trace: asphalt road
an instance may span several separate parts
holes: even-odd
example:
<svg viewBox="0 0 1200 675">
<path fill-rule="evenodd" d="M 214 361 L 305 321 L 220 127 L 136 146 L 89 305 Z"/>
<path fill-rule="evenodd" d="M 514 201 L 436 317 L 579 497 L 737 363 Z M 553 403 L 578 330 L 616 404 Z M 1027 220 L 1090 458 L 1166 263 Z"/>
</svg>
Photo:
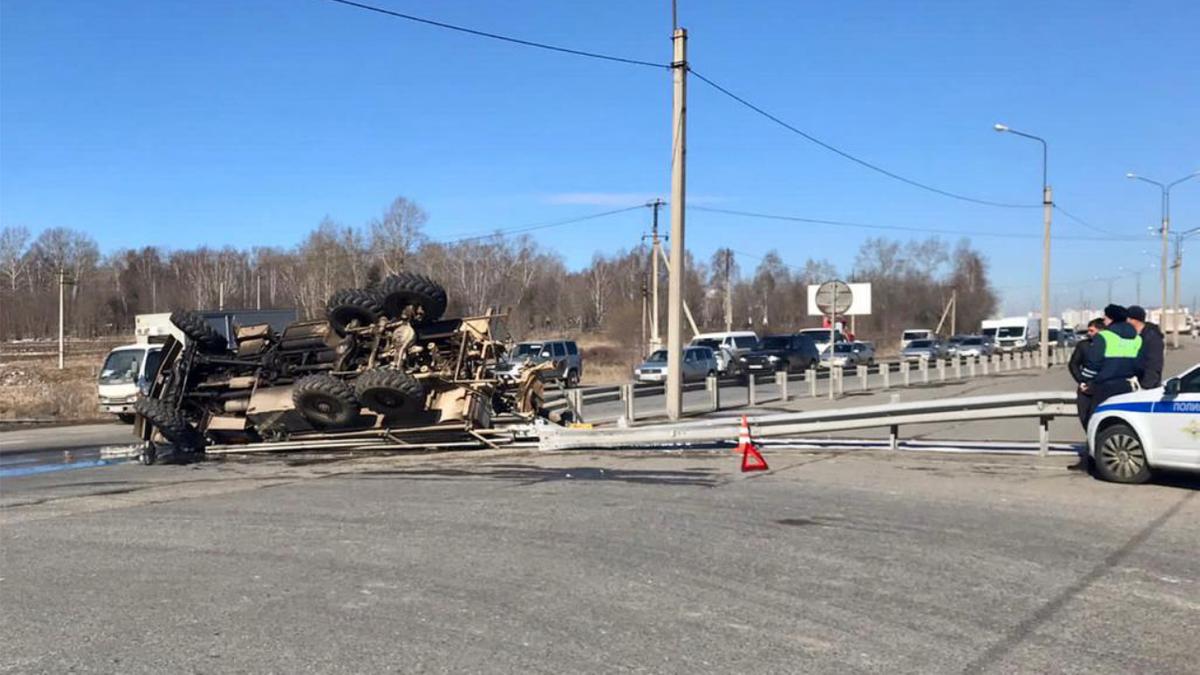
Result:
<svg viewBox="0 0 1200 675">
<path fill-rule="evenodd" d="M 296 466 L 277 461 L 145 467 L 126 465 L 4 480 L 0 498 L 0 635 L 0 671 L 9 672 L 862 672 L 1195 672 L 1195 640 L 1200 621 L 1200 504 L 1195 483 L 1182 479 L 1142 487 L 1112 486 L 1066 468 L 1066 458 L 928 456 L 881 452 L 821 453 L 767 451 L 773 471 L 746 476 L 731 453 L 673 454 L 448 455 L 357 459 Z"/>
</svg>

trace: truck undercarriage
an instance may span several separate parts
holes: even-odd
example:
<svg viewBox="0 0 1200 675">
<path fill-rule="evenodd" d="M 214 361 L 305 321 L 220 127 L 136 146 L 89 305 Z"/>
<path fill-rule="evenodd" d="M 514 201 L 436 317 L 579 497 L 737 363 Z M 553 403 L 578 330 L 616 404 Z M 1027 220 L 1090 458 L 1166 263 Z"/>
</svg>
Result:
<svg viewBox="0 0 1200 675">
<path fill-rule="evenodd" d="M 527 425 L 542 413 L 543 386 L 536 369 L 525 370 L 518 380 L 497 378 L 494 371 L 506 348 L 496 334 L 504 315 L 493 313 L 478 317 L 442 318 L 448 302 L 443 288 L 425 276 L 398 273 L 368 288 L 340 290 L 328 299 L 325 319 L 296 322 L 277 332 L 266 325 L 238 326 L 230 342 L 190 312 L 175 312 L 170 319 L 187 337 L 185 342 L 169 339 L 148 393 L 137 400 L 137 433 L 149 443 L 150 455 L 143 460 L 154 461 L 155 440 L 165 440 L 185 455 L 262 444 L 282 448 L 385 442 L 435 447 L 440 437 L 488 445 L 497 421 Z"/>
</svg>

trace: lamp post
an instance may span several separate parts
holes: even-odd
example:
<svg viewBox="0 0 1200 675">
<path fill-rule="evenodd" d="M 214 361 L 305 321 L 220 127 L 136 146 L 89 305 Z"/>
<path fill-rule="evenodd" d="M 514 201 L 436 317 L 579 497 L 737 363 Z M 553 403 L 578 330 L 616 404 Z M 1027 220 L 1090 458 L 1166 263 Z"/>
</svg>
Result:
<svg viewBox="0 0 1200 675">
<path fill-rule="evenodd" d="M 997 132 L 1013 134 L 1039 142 L 1042 147 L 1043 191 L 1043 222 L 1044 226 L 1043 251 L 1042 305 L 1040 327 L 1040 356 L 1043 369 L 1049 369 L 1049 348 L 1050 284 L 1051 224 L 1053 202 L 1052 191 L 1048 181 L 1047 142 L 1043 139 L 1034 135 L 1015 130 L 1004 124 L 998 123 L 993 126 Z"/>
<path fill-rule="evenodd" d="M 1169 183 L 1163 183 L 1130 172 L 1125 175 L 1130 179 L 1139 180 L 1157 186 L 1161 193 L 1161 223 L 1160 232 L 1162 249 L 1160 266 L 1161 270 L 1161 308 L 1160 321 L 1165 324 L 1167 315 L 1168 297 L 1168 244 L 1170 225 L 1170 190 L 1177 185 L 1200 175 L 1200 172 L 1194 172 Z M 1178 324 L 1173 339 L 1173 347 L 1179 347 Z"/>
</svg>

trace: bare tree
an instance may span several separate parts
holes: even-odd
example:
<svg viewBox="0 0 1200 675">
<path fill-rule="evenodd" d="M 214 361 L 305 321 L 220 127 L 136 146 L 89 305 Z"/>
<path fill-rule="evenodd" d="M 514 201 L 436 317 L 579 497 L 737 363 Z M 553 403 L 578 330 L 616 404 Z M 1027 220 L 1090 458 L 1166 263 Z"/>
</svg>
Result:
<svg viewBox="0 0 1200 675">
<path fill-rule="evenodd" d="M 424 239 L 423 228 L 428 220 L 428 215 L 419 205 L 403 197 L 397 197 L 379 219 L 372 221 L 370 228 L 371 247 L 386 273 L 391 274 L 405 269 L 410 255 Z"/>
</svg>

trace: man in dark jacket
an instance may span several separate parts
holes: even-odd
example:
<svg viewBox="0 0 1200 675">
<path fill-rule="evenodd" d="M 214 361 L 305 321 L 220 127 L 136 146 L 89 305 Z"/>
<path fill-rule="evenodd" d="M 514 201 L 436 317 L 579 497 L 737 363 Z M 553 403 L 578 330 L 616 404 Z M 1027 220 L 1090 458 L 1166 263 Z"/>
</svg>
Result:
<svg viewBox="0 0 1200 675">
<path fill-rule="evenodd" d="M 1082 422 L 1085 426 L 1097 407 L 1112 396 L 1130 392 L 1137 383 L 1138 367 L 1138 356 L 1141 350 L 1142 341 L 1135 328 L 1126 321 L 1128 314 L 1124 307 L 1110 304 L 1104 309 L 1106 327 L 1098 333 L 1086 351 L 1086 367 L 1095 373 L 1091 380 L 1080 387 L 1090 398 L 1088 409 Z"/>
<path fill-rule="evenodd" d="M 1087 336 L 1076 343 L 1069 360 L 1068 367 L 1071 376 L 1077 383 L 1077 412 L 1078 416 L 1086 431 L 1087 421 L 1090 415 L 1091 405 L 1091 396 L 1084 391 L 1083 385 L 1093 379 L 1095 372 L 1090 369 L 1086 361 L 1087 353 L 1093 342 L 1097 333 L 1105 327 L 1104 320 L 1099 317 L 1089 322 L 1087 326 Z"/>
<path fill-rule="evenodd" d="M 1135 328 L 1142 339 L 1141 350 L 1138 357 L 1139 365 L 1138 380 L 1141 388 L 1145 389 L 1159 387 L 1162 382 L 1162 374 L 1164 366 L 1164 336 L 1160 328 L 1157 324 L 1146 322 L 1146 313 L 1143 307 L 1135 305 L 1128 308 L 1128 321 Z"/>
</svg>

